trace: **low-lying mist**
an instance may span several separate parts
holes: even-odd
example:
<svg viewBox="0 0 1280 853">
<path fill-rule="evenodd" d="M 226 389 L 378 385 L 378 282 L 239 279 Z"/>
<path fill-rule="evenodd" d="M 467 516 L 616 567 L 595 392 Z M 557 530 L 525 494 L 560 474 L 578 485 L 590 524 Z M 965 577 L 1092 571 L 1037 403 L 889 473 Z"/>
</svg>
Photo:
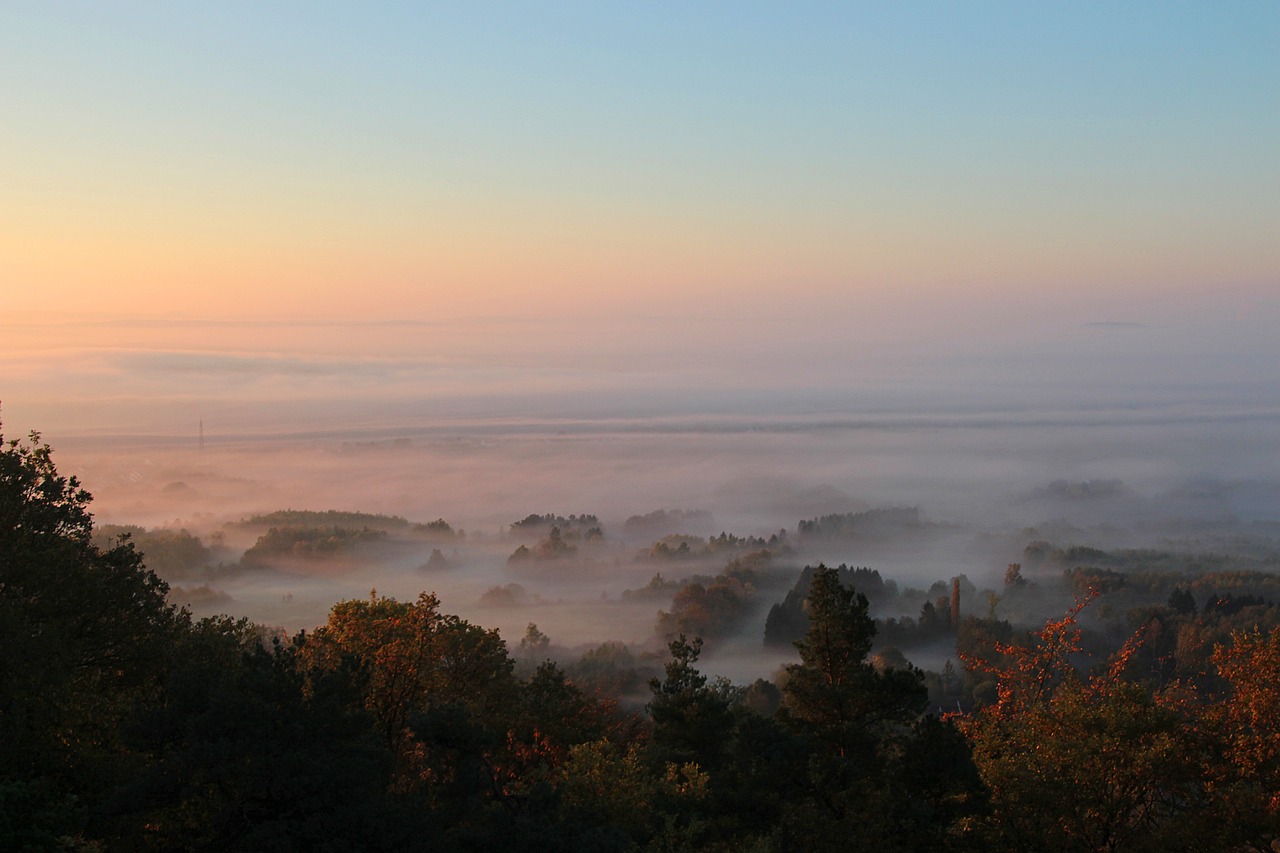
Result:
<svg viewBox="0 0 1280 853">
<path fill-rule="evenodd" d="M 732 583 L 741 602 L 702 657 L 707 671 L 741 682 L 772 675 L 795 656 L 789 646 L 764 646 L 764 618 L 808 564 L 870 567 L 908 593 L 872 610 L 880 618 L 913 617 L 933 585 L 964 575 L 975 589 L 961 604 L 966 612 L 995 615 L 1007 565 L 1020 561 L 1029 543 L 1262 555 L 1280 552 L 1280 462 L 1273 448 L 1280 416 L 1262 407 L 1235 418 L 1160 406 L 1081 411 L 925 412 L 748 417 L 726 415 L 633 419 L 494 419 L 344 431 L 304 428 L 276 436 L 230 434 L 215 422 L 185 438 L 51 436 L 63 470 L 77 473 L 93 494 L 97 523 L 146 528 L 134 538 L 181 602 L 199 616 L 223 612 L 292 631 L 320 624 L 335 601 L 377 593 L 407 600 L 433 590 L 446 610 L 500 632 L 514 650 L 532 622 L 565 657 L 617 640 L 641 653 L 660 651 L 675 597 L 689 580 L 710 588 Z M 280 509 L 368 514 L 330 523 L 313 515 L 307 539 L 263 544 L 268 530 L 292 528 Z M 183 567 L 165 568 L 154 534 L 186 531 L 205 549 Z M 1018 616 L 1060 613 L 1072 603 L 1066 594 L 1049 597 Z M 913 662 L 936 669 L 951 656 L 946 648 L 918 648 Z M 748 573 L 732 560 L 763 549 L 770 555 Z"/>
</svg>

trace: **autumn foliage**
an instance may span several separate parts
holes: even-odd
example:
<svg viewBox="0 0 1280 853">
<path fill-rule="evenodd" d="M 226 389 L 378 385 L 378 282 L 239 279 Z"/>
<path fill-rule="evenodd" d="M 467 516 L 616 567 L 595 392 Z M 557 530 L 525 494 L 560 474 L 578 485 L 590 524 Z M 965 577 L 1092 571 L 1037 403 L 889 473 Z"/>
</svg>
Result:
<svg viewBox="0 0 1280 853">
<path fill-rule="evenodd" d="M 767 851 L 1269 851 L 1280 845 L 1280 627 L 1215 632 L 1185 595 L 1141 615 L 1136 632 L 1101 655 L 1085 637 L 1095 591 L 1027 637 L 963 626 L 967 674 L 989 686 L 989 701 L 941 718 L 928 714 L 925 676 L 900 656 L 872 655 L 878 631 L 867 598 L 825 565 L 812 570 L 796 659 L 777 680 L 741 687 L 698 670 L 701 637 L 676 634 L 644 708 L 624 709 L 541 657 L 550 642 L 531 624 L 517 665 L 499 634 L 447 613 L 430 592 L 406 603 L 380 595 L 337 603 L 317 630 L 288 637 L 230 617 L 198 620 L 165 602 L 166 588 L 127 541 L 96 542 L 87 492 L 57 472 L 46 446 L 37 437 L 0 448 L 0 850 L 120 850 Z M 623 659 L 622 649 L 601 647 L 594 656 Z"/>
</svg>

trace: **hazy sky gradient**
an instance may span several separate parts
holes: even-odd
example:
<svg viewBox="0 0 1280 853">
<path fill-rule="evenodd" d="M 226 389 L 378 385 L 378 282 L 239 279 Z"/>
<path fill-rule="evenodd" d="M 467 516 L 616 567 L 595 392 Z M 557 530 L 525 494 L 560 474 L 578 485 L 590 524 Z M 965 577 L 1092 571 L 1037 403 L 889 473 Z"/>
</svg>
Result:
<svg viewBox="0 0 1280 853">
<path fill-rule="evenodd" d="M 0 16 L 0 345 L 5 423 L 65 425 L 88 398 L 118 407 L 92 410 L 105 426 L 132 402 L 182 399 L 181 420 L 202 400 L 479 394 L 818 389 L 985 386 L 1104 385 L 1109 394 L 1176 381 L 1201 386 L 1275 384 L 1280 367 L 1280 31 L 1280 4 L 1260 3 L 571 4 L 99 3 L 8 4 Z"/>
</svg>

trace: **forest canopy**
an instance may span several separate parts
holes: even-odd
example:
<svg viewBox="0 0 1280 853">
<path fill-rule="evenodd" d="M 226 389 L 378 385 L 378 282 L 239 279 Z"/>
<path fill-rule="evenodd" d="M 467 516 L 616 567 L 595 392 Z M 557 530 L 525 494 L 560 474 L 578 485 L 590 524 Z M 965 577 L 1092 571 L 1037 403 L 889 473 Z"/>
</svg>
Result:
<svg viewBox="0 0 1280 853">
<path fill-rule="evenodd" d="M 978 594 L 965 577 L 927 590 L 904 589 L 868 568 L 808 566 L 775 609 L 776 643 L 793 640 L 797 656 L 774 677 L 741 686 L 700 671 L 704 637 L 712 642 L 770 587 L 768 552 L 734 557 L 719 576 L 671 585 L 656 575 L 649 594 L 672 594 L 673 608 L 663 616 L 666 648 L 642 703 L 621 702 L 644 665 L 624 643 L 604 644 L 563 666 L 550 658 L 552 643 L 533 623 L 514 653 L 498 632 L 454 615 L 429 591 L 408 602 L 377 594 L 337 602 L 316 629 L 287 634 L 229 616 L 198 619 L 167 601 L 168 588 L 134 544 L 145 541 L 160 562 L 193 560 L 191 535 L 152 536 L 140 528 L 95 529 L 88 492 L 55 466 L 50 448 L 34 435 L 0 445 L 0 848 L 19 850 L 836 850 L 1205 850 L 1269 849 L 1280 837 L 1280 628 L 1271 576 L 1217 563 L 1200 575 L 1184 562 L 1146 554 L 1034 544 L 982 617 L 954 606 Z M 1062 567 L 1060 590 L 1086 587 L 1063 614 L 1035 627 L 1004 620 L 1051 584 L 1046 567 Z M 905 644 L 946 638 L 958 650 L 963 668 L 926 673 L 883 639 Z M 920 618 L 876 616 L 875 607 L 919 606 Z M 937 713 L 938 696 L 950 696 L 957 711 Z"/>
</svg>

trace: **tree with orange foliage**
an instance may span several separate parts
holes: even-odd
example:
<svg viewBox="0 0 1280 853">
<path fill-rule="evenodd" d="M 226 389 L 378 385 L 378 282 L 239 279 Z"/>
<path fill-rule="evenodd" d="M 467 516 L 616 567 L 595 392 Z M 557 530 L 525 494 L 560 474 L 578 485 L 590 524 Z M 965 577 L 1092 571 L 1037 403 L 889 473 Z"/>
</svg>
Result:
<svg viewBox="0 0 1280 853">
<path fill-rule="evenodd" d="M 452 720 L 458 716 L 445 711 L 455 708 L 470 722 L 480 725 L 496 722 L 514 698 L 517 685 L 512 674 L 513 664 L 497 631 L 479 628 L 457 617 L 440 613 L 437 596 L 425 592 L 412 604 L 374 594 L 367 601 L 353 600 L 340 602 L 331 609 L 329 620 L 307 639 L 301 653 L 303 669 L 329 673 L 346 671 L 352 674 L 353 684 L 397 758 L 401 783 L 410 786 L 433 779 L 421 730 L 421 718 L 434 712 Z M 436 728 L 449 728 L 443 720 Z"/>
<path fill-rule="evenodd" d="M 975 713 L 961 718 L 958 723 L 973 745 L 975 763 L 991 793 L 993 842 L 1004 848 L 1051 851 L 1200 850 L 1214 847 L 1203 820 L 1209 804 L 1207 782 L 1199 761 L 1200 741 L 1183 708 L 1124 678 L 1124 670 L 1141 641 L 1137 634 L 1111 657 L 1105 670 L 1093 676 L 1082 676 L 1073 659 L 1081 653 L 1079 615 L 1096 593 L 1077 602 L 1062 619 L 1048 621 L 1031 646 L 995 644 L 1002 661 L 965 660 L 967 666 L 988 671 L 997 681 L 997 701 Z"/>
<path fill-rule="evenodd" d="M 346 676 L 351 698 L 369 712 L 396 759 L 394 790 L 416 798 L 459 837 L 484 838 L 483 849 L 509 849 L 517 838 L 537 849 L 530 832 L 550 833 L 549 839 L 572 833 L 557 811 L 555 788 L 563 781 L 558 769 L 569 760 L 576 746 L 618 735 L 616 706 L 586 696 L 550 661 L 543 663 L 524 684 L 513 676 L 514 664 L 500 635 L 439 611 L 437 596 L 423 592 L 414 603 L 372 595 L 366 600 L 343 601 L 333 607 L 328 622 L 304 640 L 299 654 L 303 671 L 332 681 Z M 548 850 L 569 842 L 546 840 Z"/>
<path fill-rule="evenodd" d="M 1213 765 L 1215 787 L 1219 809 L 1242 849 L 1275 850 L 1280 838 L 1280 627 L 1265 634 L 1257 630 L 1232 634 L 1232 644 L 1218 646 L 1213 655 L 1213 662 L 1220 677 L 1227 683 L 1228 693 L 1205 710 L 1206 722 L 1221 748 L 1214 753 L 1222 758 Z"/>
</svg>

